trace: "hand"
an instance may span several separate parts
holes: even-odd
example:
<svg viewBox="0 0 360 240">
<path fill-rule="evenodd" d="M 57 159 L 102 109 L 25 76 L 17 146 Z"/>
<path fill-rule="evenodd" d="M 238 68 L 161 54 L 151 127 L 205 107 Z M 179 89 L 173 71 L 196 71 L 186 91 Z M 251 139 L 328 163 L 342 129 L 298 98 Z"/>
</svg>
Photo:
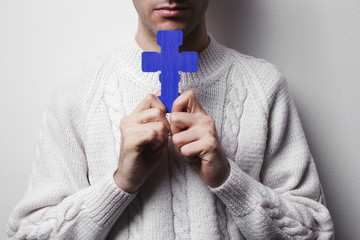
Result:
<svg viewBox="0 0 360 240">
<path fill-rule="evenodd" d="M 167 148 L 168 140 L 168 134 L 170 131 L 170 125 L 166 117 L 166 109 L 163 103 L 153 94 L 148 94 L 140 103 L 137 107 L 130 115 L 123 118 L 120 123 L 121 137 L 120 157 L 119 158 L 118 169 L 114 176 L 115 181 L 122 190 L 131 193 L 135 193 L 159 163 L 163 152 Z"/>
<path fill-rule="evenodd" d="M 204 181 L 207 184 L 212 187 L 217 187 L 226 181 L 230 173 L 230 166 L 226 158 L 218 139 L 214 121 L 211 117 L 207 115 L 205 111 L 201 106 L 196 97 L 193 91 L 190 90 L 180 95 L 174 102 L 171 115 L 170 116 L 170 123 L 173 142 L 176 150 L 200 176 Z"/>
</svg>

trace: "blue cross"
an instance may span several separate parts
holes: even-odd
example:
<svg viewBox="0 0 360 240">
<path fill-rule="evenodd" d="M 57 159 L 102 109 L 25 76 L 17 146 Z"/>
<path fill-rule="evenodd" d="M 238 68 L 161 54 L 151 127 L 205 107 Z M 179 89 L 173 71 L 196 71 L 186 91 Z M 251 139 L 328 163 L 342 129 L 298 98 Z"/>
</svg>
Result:
<svg viewBox="0 0 360 240">
<path fill-rule="evenodd" d="M 164 104 L 168 112 L 171 112 L 173 103 L 178 96 L 178 85 L 180 81 L 180 76 L 179 71 L 186 72 L 196 72 L 198 69 L 198 52 L 185 52 L 179 53 L 179 47 L 183 42 L 183 34 L 182 30 L 159 30 L 157 33 L 157 44 L 161 46 L 161 53 L 153 52 L 142 52 L 142 72 L 154 72 L 161 71 L 160 77 L 161 87 L 161 95 L 159 98 Z"/>
</svg>

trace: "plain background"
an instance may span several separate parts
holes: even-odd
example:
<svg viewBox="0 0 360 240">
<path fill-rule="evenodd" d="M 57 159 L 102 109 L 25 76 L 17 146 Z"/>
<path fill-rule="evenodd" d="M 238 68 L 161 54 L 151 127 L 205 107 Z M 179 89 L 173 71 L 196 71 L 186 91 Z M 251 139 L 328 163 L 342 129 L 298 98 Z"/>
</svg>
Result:
<svg viewBox="0 0 360 240">
<path fill-rule="evenodd" d="M 208 30 L 219 42 L 243 53 L 266 59 L 278 66 L 287 78 L 291 92 L 300 115 L 311 150 L 317 165 L 329 208 L 333 217 L 337 239 L 348 240 L 357 239 L 360 234 L 360 176 L 360 91 L 360 0 L 309 0 L 305 1 L 295 0 L 238 0 L 216 1 L 212 0 L 207 16 Z M 0 215 L 0 239 L 5 239 L 5 227 L 9 214 L 26 190 L 35 156 L 43 114 L 48 103 L 51 92 L 69 70 L 80 63 L 118 46 L 125 39 L 130 38 L 135 34 L 137 25 L 137 15 L 130 0 L 125 1 L 113 0 L 60 0 L 0 0 L 0 156 L 1 160 L 0 177 L 1 194 Z"/>
</svg>

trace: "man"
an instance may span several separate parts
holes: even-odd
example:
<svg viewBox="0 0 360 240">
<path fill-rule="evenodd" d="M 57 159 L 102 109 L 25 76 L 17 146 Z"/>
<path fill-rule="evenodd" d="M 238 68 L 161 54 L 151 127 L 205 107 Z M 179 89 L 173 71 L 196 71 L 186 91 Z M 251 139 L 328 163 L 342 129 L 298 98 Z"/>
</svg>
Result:
<svg viewBox="0 0 360 240">
<path fill-rule="evenodd" d="M 139 15 L 138 31 L 134 40 L 81 69 L 65 84 L 54 92 L 52 101 L 46 112 L 38 152 L 28 190 L 23 199 L 16 207 L 10 217 L 7 230 L 9 237 L 24 239 L 210 239 L 333 239 L 333 225 L 327 208 L 315 165 L 308 148 L 294 104 L 288 93 L 286 82 L 281 74 L 273 65 L 262 60 L 243 55 L 216 42 L 206 31 L 205 14 L 209 0 L 185 1 L 143 0 L 132 0 Z M 158 73 L 142 73 L 141 68 L 141 52 L 146 51 L 161 51 L 156 42 L 157 30 L 176 30 L 183 30 L 185 40 L 179 51 L 199 51 L 199 69 L 197 73 L 181 73 L 180 94 L 174 103 L 168 122 L 164 104 L 156 97 L 160 95 Z"/>
</svg>

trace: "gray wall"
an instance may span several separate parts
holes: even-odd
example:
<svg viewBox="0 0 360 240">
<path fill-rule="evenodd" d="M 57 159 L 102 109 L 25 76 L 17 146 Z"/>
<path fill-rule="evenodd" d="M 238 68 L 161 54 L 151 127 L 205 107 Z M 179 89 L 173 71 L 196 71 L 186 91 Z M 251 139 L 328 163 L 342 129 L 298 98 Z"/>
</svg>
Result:
<svg viewBox="0 0 360 240">
<path fill-rule="evenodd" d="M 296 104 L 324 189 L 328 206 L 332 214 L 336 233 L 336 239 L 346 240 L 359 239 L 360 233 L 360 209 L 359 205 L 360 191 L 360 16 L 360 0 L 313 0 L 309 1 L 291 0 L 274 0 L 270 1 L 260 0 L 234 0 L 232 1 L 213 1 L 210 9 L 208 21 L 210 31 L 223 43 L 244 53 L 269 60 L 280 68 L 288 80 L 289 87 Z"/>
<path fill-rule="evenodd" d="M 316 162 L 327 200 L 335 224 L 337 239 L 356 239 L 360 234 L 360 211 L 358 205 L 360 194 L 360 113 L 359 109 L 360 103 L 360 19 L 358 15 L 360 11 L 360 2 L 356 0 L 311 0 L 307 1 L 293 0 L 229 0 L 225 1 L 212 1 L 208 14 L 208 30 L 220 42 L 244 53 L 267 59 L 278 66 L 283 72 L 287 79 L 301 118 L 310 147 Z M 131 1 L 105 0 L 101 1 L 89 0 L 55 0 L 51 1 L 45 0 L 22 1 L 18 0 L 0 0 L 0 160 L 3 165 L 0 169 L 0 228 L 4 229 L 8 216 L 15 205 L 20 200 L 26 189 L 35 155 L 43 113 L 48 103 L 51 91 L 63 78 L 66 72 L 77 64 L 117 46 L 125 38 L 129 38 L 135 33 L 137 16 Z M 0 230 L 0 240 L 5 238 L 4 230 Z"/>
</svg>

